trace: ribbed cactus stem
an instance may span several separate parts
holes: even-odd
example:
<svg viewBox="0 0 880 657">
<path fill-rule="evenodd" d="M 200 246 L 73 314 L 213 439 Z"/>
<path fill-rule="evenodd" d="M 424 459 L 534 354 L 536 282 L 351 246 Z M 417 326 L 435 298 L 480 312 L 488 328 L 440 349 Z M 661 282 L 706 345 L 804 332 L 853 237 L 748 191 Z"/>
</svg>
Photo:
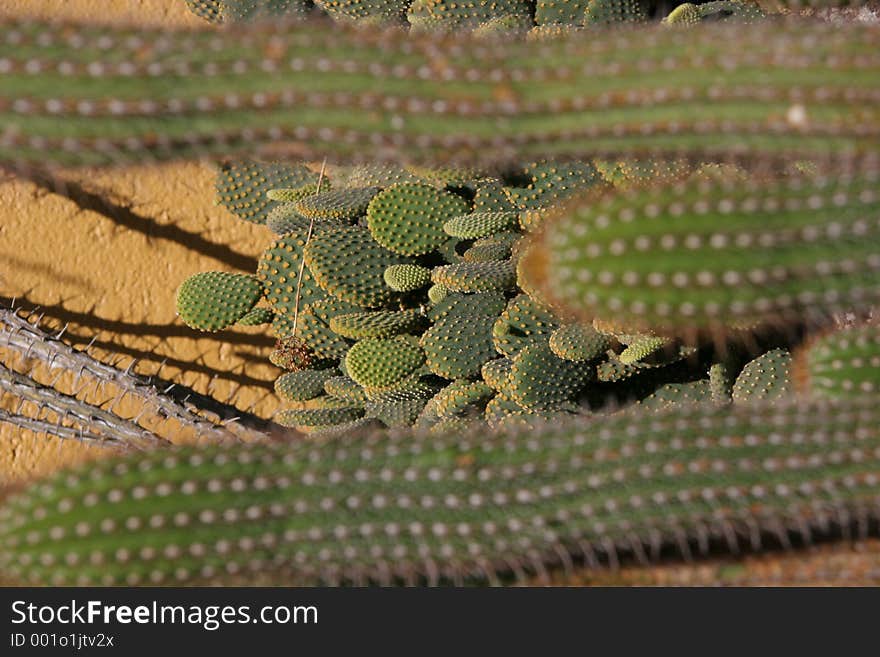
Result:
<svg viewBox="0 0 880 657">
<path fill-rule="evenodd" d="M 48 386 L 41 385 L 30 377 L 10 369 L 0 363 L 0 391 L 36 405 L 40 415 L 49 412 L 57 417 L 59 422 L 71 420 L 89 427 L 87 432 L 103 437 L 103 441 L 93 441 L 107 446 L 136 448 L 143 449 L 164 442 L 151 432 L 104 409 L 79 399 L 72 395 L 62 393 Z M 13 417 L 5 420 L 15 425 L 17 420 Z"/>
<path fill-rule="evenodd" d="M 590 319 L 614 320 L 639 329 L 653 329 L 684 336 L 701 331 L 726 333 L 762 325 L 823 322 L 836 312 L 868 308 L 880 301 L 880 198 L 877 173 L 868 171 L 857 175 L 810 180 L 794 179 L 776 183 L 723 184 L 694 181 L 670 188 L 584 201 L 559 211 L 556 218 L 546 219 L 544 231 L 519 267 L 522 274 L 565 311 Z"/>
<path fill-rule="evenodd" d="M 107 460 L 54 476 L 9 499 L 0 515 L 0 568 L 14 578 L 32 583 L 77 584 L 265 583 L 282 584 L 494 580 L 583 558 L 656 555 L 666 546 L 704 553 L 716 539 L 735 551 L 743 544 L 758 547 L 768 532 L 785 543 L 793 533 L 805 536 L 858 522 L 862 529 L 880 512 L 880 411 L 872 398 L 845 401 L 746 406 L 686 406 L 647 415 L 628 414 L 548 424 L 537 429 L 509 427 L 499 432 L 353 435 L 298 443 L 163 451 L 120 460 Z"/>
<path fill-rule="evenodd" d="M 270 423 L 179 385 L 164 382 L 159 379 L 139 375 L 131 369 L 122 370 L 102 362 L 88 354 L 88 350 L 78 350 L 65 343 L 60 336 L 49 334 L 18 314 L 18 309 L 0 308 L 0 346 L 27 359 L 39 360 L 51 369 L 65 369 L 115 387 L 122 393 L 143 403 L 145 410 L 159 417 L 167 418 L 195 431 L 202 437 L 217 440 L 243 439 L 252 440 L 262 438 Z"/>
<path fill-rule="evenodd" d="M 877 149 L 880 85 L 880 26 L 789 22 L 749 25 L 711 25 L 692 32 L 658 27 L 578 33 L 543 42 L 481 43 L 464 35 L 441 37 L 314 23 L 236 26 L 234 31 L 163 31 L 6 20 L 0 24 L 0 126 L 0 163 L 7 166 L 88 165 L 237 154 L 357 160 L 508 162 L 514 159 L 660 154 L 720 157 L 753 153 L 776 157 L 849 156 Z"/>
</svg>

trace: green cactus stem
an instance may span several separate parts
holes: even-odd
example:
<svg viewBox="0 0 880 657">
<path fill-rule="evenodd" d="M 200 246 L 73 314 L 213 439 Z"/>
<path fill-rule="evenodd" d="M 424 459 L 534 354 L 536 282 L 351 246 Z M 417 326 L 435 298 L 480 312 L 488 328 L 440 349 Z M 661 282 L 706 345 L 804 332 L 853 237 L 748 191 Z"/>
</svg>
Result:
<svg viewBox="0 0 880 657">
<path fill-rule="evenodd" d="M 805 536 L 877 517 L 880 501 L 880 412 L 872 399 L 859 401 L 737 406 L 684 406 L 649 414 L 624 414 L 591 420 L 560 420 L 535 429 L 508 424 L 496 433 L 462 433 L 460 429 L 423 435 L 375 433 L 289 443 L 154 452 L 128 459 L 104 460 L 48 478 L 7 499 L 0 515 L 0 570 L 29 584 L 211 584 L 238 583 L 309 584 L 497 581 L 582 559 L 591 564 L 628 555 L 657 556 L 664 547 L 677 545 L 686 554 L 705 553 L 716 539 L 734 551 L 772 535 L 786 544 L 793 533 Z"/>
</svg>

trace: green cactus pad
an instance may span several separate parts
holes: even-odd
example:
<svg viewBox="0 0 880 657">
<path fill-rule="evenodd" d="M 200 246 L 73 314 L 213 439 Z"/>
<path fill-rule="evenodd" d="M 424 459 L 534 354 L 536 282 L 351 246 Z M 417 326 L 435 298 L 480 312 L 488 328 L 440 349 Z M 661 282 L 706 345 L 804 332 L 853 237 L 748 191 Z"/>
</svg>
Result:
<svg viewBox="0 0 880 657">
<path fill-rule="evenodd" d="M 500 181 L 497 180 L 483 183 L 477 186 L 474 198 L 474 213 L 491 212 L 507 212 L 516 210 L 516 206 L 511 202 Z"/>
<path fill-rule="evenodd" d="M 481 375 L 486 384 L 490 386 L 494 391 L 500 392 L 507 388 L 509 374 L 512 364 L 512 360 L 508 358 L 499 358 L 486 362 L 481 369 Z"/>
<path fill-rule="evenodd" d="M 478 239 L 507 229 L 516 226 L 518 222 L 518 214 L 514 212 L 480 212 L 461 216 L 448 220 L 443 226 L 443 230 L 449 235 L 461 239 Z"/>
<path fill-rule="evenodd" d="M 297 213 L 292 203 L 283 202 L 285 203 L 279 203 L 268 212 L 265 224 L 273 233 L 279 236 L 284 236 L 291 233 L 298 233 L 304 236 L 307 235 L 311 221 Z"/>
<path fill-rule="evenodd" d="M 458 188 L 468 186 L 475 181 L 485 178 L 486 173 L 478 169 L 457 167 L 429 167 L 413 165 L 403 167 L 420 180 L 439 188 Z"/>
<path fill-rule="evenodd" d="M 236 323 L 242 326 L 257 326 L 271 323 L 274 320 L 275 314 L 271 309 L 259 307 L 260 308 L 253 308 L 240 318 Z"/>
<path fill-rule="evenodd" d="M 536 0 L 535 21 L 537 25 L 578 25 L 582 23 L 589 0 Z"/>
<path fill-rule="evenodd" d="M 715 363 L 708 369 L 709 383 L 709 387 L 712 401 L 716 403 L 729 403 L 731 400 L 733 382 L 731 378 L 730 367 L 725 363 Z"/>
<path fill-rule="evenodd" d="M 589 0 L 583 19 L 585 25 L 599 26 L 618 23 L 637 23 L 644 22 L 646 18 L 639 0 Z"/>
<path fill-rule="evenodd" d="M 786 349 L 774 349 L 762 355 L 748 363 L 736 379 L 732 391 L 732 398 L 735 403 L 750 403 L 766 400 L 777 400 L 789 394 L 791 390 L 791 379 L 792 357 Z"/>
<path fill-rule="evenodd" d="M 536 341 L 546 341 L 549 337 L 559 326 L 558 321 L 553 314 L 528 296 L 523 294 L 511 299 L 503 312 L 494 324 L 492 330 L 492 337 L 494 346 L 497 352 L 509 358 L 513 358 L 522 348 Z"/>
<path fill-rule="evenodd" d="M 396 298 L 397 294 L 385 284 L 384 273 L 388 266 L 405 263 L 406 259 L 392 253 L 375 243 L 367 230 L 360 227 L 352 226 L 329 229 L 313 237 L 304 251 L 307 265 L 318 285 L 324 290 L 338 299 L 369 308 L 379 307 L 387 304 Z"/>
<path fill-rule="evenodd" d="M 517 404 L 514 400 L 504 393 L 499 393 L 487 403 L 484 413 L 484 418 L 490 428 L 497 429 L 506 421 L 512 418 L 523 418 L 530 413 Z"/>
<path fill-rule="evenodd" d="M 410 292 L 421 288 L 431 283 L 431 270 L 425 267 L 413 264 L 401 264 L 399 265 L 392 265 L 387 268 L 383 275 L 386 284 L 393 290 L 399 292 Z"/>
<path fill-rule="evenodd" d="M 444 285 L 448 290 L 467 293 L 512 290 L 516 285 L 516 270 L 514 264 L 508 260 L 499 262 L 464 262 L 436 267 L 432 273 L 432 282 Z"/>
<path fill-rule="evenodd" d="M 834 399 L 853 398 L 877 393 L 880 389 L 880 326 L 868 325 L 848 328 L 822 336 L 810 342 L 799 350 L 795 360 L 796 379 L 799 387 L 809 394 Z"/>
<path fill-rule="evenodd" d="M 556 356 L 544 341 L 525 346 L 513 360 L 508 380 L 510 395 L 515 402 L 526 409 L 535 410 L 551 409 L 561 403 L 571 400 L 577 395 L 587 382 L 595 378 L 594 370 L 591 366 L 562 359 Z"/>
<path fill-rule="evenodd" d="M 399 334 L 416 332 L 423 324 L 424 319 L 418 310 L 405 310 L 403 311 L 377 311 L 337 315 L 330 320 L 330 328 L 339 335 L 343 337 L 357 340 L 365 338 L 389 338 Z"/>
<path fill-rule="evenodd" d="M 531 179 L 531 183 L 525 188 L 505 188 L 509 199 L 516 207 L 522 210 L 546 207 L 565 199 L 574 194 L 582 193 L 593 185 L 601 180 L 601 176 L 592 164 L 573 162 L 571 163 L 533 163 L 526 168 L 525 175 Z"/>
<path fill-rule="evenodd" d="M 478 376 L 483 363 L 495 357 L 491 334 L 494 317 L 485 315 L 474 315 L 464 316 L 450 315 L 438 321 L 422 335 L 421 343 L 426 355 L 426 365 L 433 374 L 449 379 L 458 379 Z"/>
<path fill-rule="evenodd" d="M 654 410 L 666 408 L 676 405 L 681 405 L 705 403 L 714 400 L 708 379 L 684 383 L 669 383 L 662 386 L 650 395 L 639 402 L 640 407 Z"/>
<path fill-rule="evenodd" d="M 330 377 L 324 383 L 324 391 L 330 396 L 342 400 L 355 403 L 353 405 L 363 405 L 367 400 L 363 388 L 351 378 L 343 375 Z"/>
<path fill-rule="evenodd" d="M 419 183 L 419 178 L 401 167 L 388 164 L 366 164 L 353 167 L 350 171 L 346 183 L 348 187 L 378 187 L 383 189 L 401 183 Z"/>
<path fill-rule="evenodd" d="M 297 307 L 297 290 L 301 271 L 303 281 L 299 287 L 299 308 L 327 297 L 325 293 L 317 284 L 308 267 L 302 268 L 302 257 L 306 236 L 292 233 L 275 240 L 261 256 L 257 268 L 257 276 L 263 287 L 263 295 L 276 313 L 292 318 Z"/>
<path fill-rule="evenodd" d="M 221 330 L 233 325 L 251 311 L 262 295 L 262 287 L 257 279 L 250 275 L 222 272 L 203 272 L 194 275 L 185 280 L 178 289 L 176 303 L 177 311 L 185 325 L 198 330 L 212 332 Z"/>
<path fill-rule="evenodd" d="M 429 287 L 427 294 L 429 301 L 433 304 L 439 304 L 446 298 L 450 291 L 443 285 L 436 284 Z"/>
<path fill-rule="evenodd" d="M 496 262 L 508 260 L 511 255 L 511 248 L 506 244 L 498 242 L 479 245 L 475 245 L 468 249 L 463 255 L 463 262 Z"/>
<path fill-rule="evenodd" d="M 472 0 L 465 2 L 456 2 L 452 0 L 413 0 L 408 13 L 408 20 L 414 29 L 446 31 L 475 28 L 480 24 L 501 16 L 516 16 L 521 18 L 524 24 L 531 21 L 531 9 L 527 0 Z"/>
<path fill-rule="evenodd" d="M 316 357 L 332 360 L 336 360 L 344 357 L 352 343 L 347 341 L 330 328 L 330 323 L 335 316 L 363 311 L 360 307 L 335 299 L 325 299 L 304 307 L 299 316 L 296 333 L 313 351 Z"/>
<path fill-rule="evenodd" d="M 476 411 L 481 411 L 486 402 L 496 394 L 493 389 L 481 381 L 456 380 L 444 388 L 435 395 L 433 399 L 435 412 L 439 418 L 443 419 L 459 415 L 469 414 Z"/>
<path fill-rule="evenodd" d="M 418 398 L 395 401 L 375 401 L 367 402 L 365 409 L 365 416 L 377 419 L 390 428 L 408 427 L 413 425 L 427 403 L 427 399 Z"/>
<path fill-rule="evenodd" d="M 338 371 L 334 369 L 317 370 L 309 369 L 304 369 L 299 371 L 283 373 L 274 383 L 275 392 L 283 400 L 289 402 L 302 402 L 310 400 L 324 394 L 324 384 L 330 378 L 338 375 Z"/>
<path fill-rule="evenodd" d="M 284 204 L 291 204 L 305 197 L 314 195 L 318 193 L 318 183 L 312 183 L 296 188 L 285 188 L 271 189 L 265 193 L 268 199 Z M 321 181 L 321 189 L 327 191 L 331 184 L 326 178 Z"/>
<path fill-rule="evenodd" d="M 356 420 L 364 416 L 364 408 L 351 406 L 349 402 L 328 399 L 319 407 L 300 409 L 286 409 L 279 412 L 275 417 L 275 421 L 282 426 L 289 427 L 322 427 L 330 425 L 338 425 Z"/>
<path fill-rule="evenodd" d="M 388 24 L 400 24 L 406 21 L 406 13 L 411 0 L 314 0 L 316 5 L 322 9 L 335 20 L 355 22 L 359 24 L 381 25 Z"/>
<path fill-rule="evenodd" d="M 467 213 L 469 209 L 467 202 L 460 197 L 425 184 L 402 183 L 387 188 L 374 197 L 367 210 L 367 225 L 374 240 L 394 253 L 411 256 L 426 254 L 437 249 L 448 237 L 443 231 L 443 224 L 453 217 Z"/>
<path fill-rule="evenodd" d="M 317 175 L 302 166 L 293 166 L 277 163 L 264 163 L 249 161 L 227 163 L 220 167 L 217 172 L 216 187 L 218 202 L 241 219 L 254 223 L 264 224 L 269 211 L 277 204 L 266 196 L 270 190 L 281 188 L 298 188 L 316 182 Z"/>
<path fill-rule="evenodd" d="M 425 362 L 425 355 L 415 338 L 406 334 L 388 339 L 367 339 L 359 341 L 350 349 L 345 358 L 345 368 L 351 378 L 366 388 L 388 388 L 398 383 L 417 369 Z"/>
<path fill-rule="evenodd" d="M 667 338 L 658 336 L 646 335 L 632 336 L 632 340 L 621 340 L 627 343 L 627 347 L 619 354 L 618 358 L 622 364 L 632 364 L 643 360 L 648 357 L 669 346 L 672 342 Z"/>
<path fill-rule="evenodd" d="M 577 362 L 584 362 L 602 358 L 610 347 L 612 342 L 608 337 L 597 331 L 591 325 L 575 323 L 562 326 L 554 331 L 549 337 L 549 346 L 555 355 L 566 360 Z"/>
<path fill-rule="evenodd" d="M 479 315 L 491 316 L 496 317 L 504 310 L 506 303 L 504 295 L 500 292 L 483 292 L 474 294 L 448 293 L 428 310 L 428 317 L 430 321 L 435 322 L 449 316 L 465 317 Z M 431 289 L 439 287 L 435 285 Z"/>
<path fill-rule="evenodd" d="M 348 188 L 331 190 L 304 197 L 294 202 L 293 207 L 299 214 L 310 219 L 343 222 L 349 222 L 355 220 L 364 214 L 371 200 L 379 191 L 379 187 L 367 187 L 365 188 Z"/>
<path fill-rule="evenodd" d="M 389 387 L 379 388 L 364 388 L 366 396 L 369 401 L 380 403 L 389 402 L 395 402 L 418 399 L 427 401 L 435 395 L 439 388 L 435 383 L 427 381 L 422 375 L 424 368 L 421 368 Z"/>
<path fill-rule="evenodd" d="M 764 19 L 768 16 L 762 9 L 758 3 L 747 0 L 717 0 L 697 5 L 686 3 L 678 6 L 664 19 L 664 23 L 672 25 L 695 25 L 704 21 L 735 21 L 746 22 Z"/>
<path fill-rule="evenodd" d="M 295 17 L 305 17 L 311 9 L 311 3 L 306 0 L 185 0 L 186 4 L 192 13 L 199 17 L 214 23 L 234 23 L 266 18 L 274 16 Z"/>
</svg>

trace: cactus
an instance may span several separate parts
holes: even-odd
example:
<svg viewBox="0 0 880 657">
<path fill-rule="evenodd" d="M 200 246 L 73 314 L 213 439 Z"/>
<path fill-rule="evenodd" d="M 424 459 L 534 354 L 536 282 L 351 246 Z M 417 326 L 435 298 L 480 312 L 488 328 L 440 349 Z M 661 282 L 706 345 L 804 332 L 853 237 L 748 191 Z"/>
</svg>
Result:
<svg viewBox="0 0 880 657">
<path fill-rule="evenodd" d="M 408 12 L 408 21 L 415 28 L 428 31 L 449 31 L 466 28 L 473 28 L 500 17 L 515 17 L 525 25 L 531 22 L 530 9 L 527 0 L 471 0 L 464 2 L 455 2 L 451 0 L 413 0 Z"/>
<path fill-rule="evenodd" d="M 774 349 L 749 362 L 736 379 L 732 388 L 732 398 L 735 403 L 748 403 L 758 400 L 775 400 L 788 395 L 791 391 L 791 374 L 792 358 L 790 352 L 784 349 Z"/>
<path fill-rule="evenodd" d="M 493 434 L 451 432 L 419 436 L 378 434 L 283 444 L 150 453 L 133 459 L 103 460 L 35 485 L 7 500 L 0 524 L 0 569 L 29 584 L 138 584 L 266 582 L 292 584 L 497 581 L 531 566 L 542 570 L 570 557 L 615 559 L 627 553 L 657 555 L 662 547 L 678 544 L 684 552 L 707 552 L 710 538 L 720 537 L 733 551 L 750 542 L 757 548 L 768 532 L 784 539 L 790 531 L 805 535 L 877 516 L 880 416 L 873 401 L 728 407 L 706 406 L 675 408 L 652 414 L 627 414 L 593 420 L 586 428 L 581 420 L 555 422 L 534 430 L 512 426 Z"/>
<path fill-rule="evenodd" d="M 513 263 L 509 261 L 491 262 L 464 262 L 435 268 L 432 273 L 432 281 L 436 284 L 441 284 L 448 290 L 469 293 L 496 291 L 505 291 L 513 289 L 516 284 L 516 273 Z"/>
<path fill-rule="evenodd" d="M 517 214 L 513 212 L 482 212 L 462 216 L 451 219 L 444 224 L 443 229 L 448 235 L 462 239 L 476 239 L 488 236 L 511 227 L 517 223 Z"/>
<path fill-rule="evenodd" d="M 536 0 L 535 21 L 537 25 L 575 25 L 583 22 L 584 13 L 590 0 Z"/>
<path fill-rule="evenodd" d="M 434 410 L 439 418 L 446 419 L 455 416 L 470 414 L 476 409 L 480 410 L 479 405 L 489 400 L 494 394 L 493 389 L 484 383 L 479 381 L 474 382 L 466 380 L 456 380 L 444 388 L 433 397 Z"/>
<path fill-rule="evenodd" d="M 428 311 L 428 318 L 435 323 L 447 316 L 469 317 L 474 316 L 497 316 L 504 310 L 506 302 L 503 294 L 498 291 L 485 292 L 470 294 L 452 293 L 448 292 Z M 435 285 L 431 289 L 439 287 Z"/>
<path fill-rule="evenodd" d="M 272 323 L 275 317 L 274 312 L 270 309 L 262 307 L 253 308 L 238 319 L 236 323 L 241 326 L 259 326 Z"/>
<path fill-rule="evenodd" d="M 550 348 L 557 357 L 576 362 L 585 362 L 600 359 L 611 346 L 611 341 L 608 337 L 597 331 L 592 326 L 574 323 L 562 326 L 554 331 L 550 336 L 548 344 Z"/>
<path fill-rule="evenodd" d="M 512 358 L 523 348 L 536 341 L 547 339 L 560 325 L 554 315 L 527 295 L 519 295 L 510 301 L 493 326 L 492 332 L 495 349 L 502 355 Z"/>
<path fill-rule="evenodd" d="M 510 41 L 481 47 L 460 35 L 438 40 L 316 23 L 303 30 L 273 25 L 244 25 L 231 32 L 176 32 L 104 28 L 115 44 L 112 57 L 101 49 L 79 48 L 93 37 L 84 27 L 4 21 L 2 31 L 21 38 L 0 41 L 5 83 L 0 94 L 0 121 L 7 128 L 0 139 L 0 164 L 23 170 L 54 165 L 139 163 L 145 160 L 292 153 L 305 159 L 327 157 L 339 163 L 367 158 L 439 164 L 454 160 L 478 167 L 540 157 L 555 160 L 600 156 L 742 158 L 783 161 L 814 158 L 850 161 L 876 150 L 877 62 L 862 55 L 875 51 L 880 31 L 876 26 L 759 22 L 745 30 L 705 24 L 699 30 L 641 29 L 619 35 L 598 30 L 538 43 Z M 134 45 L 160 39 L 164 48 L 144 54 Z M 724 79 L 705 74 L 711 62 L 725 62 Z M 250 45 L 269 39 L 274 45 L 267 51 Z M 436 65 L 437 51 L 445 53 L 442 67 Z"/>
<path fill-rule="evenodd" d="M 422 266 L 410 264 L 401 264 L 399 265 L 391 265 L 384 272 L 383 277 L 387 285 L 393 290 L 399 292 L 410 292 L 421 288 L 431 283 L 431 270 Z"/>
<path fill-rule="evenodd" d="M 439 247 L 447 239 L 443 229 L 444 223 L 450 218 L 466 212 L 468 208 L 464 200 L 453 194 L 419 183 L 401 183 L 382 191 L 371 201 L 367 210 L 367 224 L 373 238 L 381 245 L 395 253 L 412 256 L 428 254 Z"/>
<path fill-rule="evenodd" d="M 345 368 L 351 378 L 366 388 L 389 388 L 400 382 L 422 365 L 425 360 L 425 355 L 415 339 L 411 336 L 401 335 L 393 338 L 383 339 L 370 338 L 359 341 L 348 352 L 345 358 Z"/>
<path fill-rule="evenodd" d="M 379 189 L 375 187 L 368 187 L 364 188 L 350 188 L 326 191 L 319 194 L 305 196 L 293 202 L 292 207 L 296 212 L 307 218 L 319 221 L 329 221 L 346 222 L 355 220 L 365 213 L 372 198 L 378 193 Z"/>
<path fill-rule="evenodd" d="M 184 323 L 195 329 L 212 332 L 222 330 L 231 326 L 249 314 L 261 297 L 262 289 L 256 277 L 250 275 L 221 272 L 202 272 L 187 279 L 180 285 L 177 295 L 177 311 Z"/>
<path fill-rule="evenodd" d="M 405 258 L 392 253 L 375 242 L 368 231 L 362 227 L 352 226 L 330 229 L 316 234 L 303 251 L 308 270 L 323 290 L 340 300 L 367 308 L 381 307 L 393 301 L 397 295 L 384 282 L 384 272 L 390 265 L 405 264 Z"/>
<path fill-rule="evenodd" d="M 539 410 L 551 409 L 565 402 L 572 401 L 588 381 L 594 378 L 594 371 L 590 366 L 562 359 L 555 355 L 545 341 L 527 345 L 514 357 L 505 390 L 509 392 L 511 399 L 524 408 L 531 410 Z"/>
<path fill-rule="evenodd" d="M 215 184 L 218 202 L 239 218 L 253 223 L 264 224 L 271 210 L 278 205 L 275 201 L 286 200 L 277 196 L 273 199 L 269 193 L 279 188 L 294 190 L 307 189 L 317 180 L 317 175 L 302 166 L 289 166 L 277 163 L 264 163 L 245 160 L 226 163 L 218 168 Z"/>
<path fill-rule="evenodd" d="M 792 376 L 798 388 L 807 394 L 835 399 L 857 397 L 877 393 L 880 388 L 880 328 L 876 325 L 853 326 L 817 337 L 801 347 L 795 355 Z"/>
<path fill-rule="evenodd" d="M 429 370 L 436 375 L 450 379 L 458 379 L 478 376 L 483 364 L 495 356 L 492 340 L 491 329 L 495 318 L 490 315 L 471 315 L 463 316 L 451 315 L 438 320 L 422 335 L 421 344 L 426 356 L 426 364 Z"/>
<path fill-rule="evenodd" d="M 372 338 L 388 338 L 399 334 L 415 332 L 421 327 L 423 316 L 416 310 L 407 310 L 403 311 L 380 311 L 344 314 L 335 316 L 330 320 L 329 327 L 337 334 L 345 338 L 355 339 Z"/>
<path fill-rule="evenodd" d="M 811 183 L 800 179 L 780 183 L 729 186 L 703 182 L 622 196 L 613 195 L 603 202 L 570 207 L 546 224 L 539 243 L 543 248 L 530 250 L 520 267 L 528 281 L 565 310 L 590 317 L 614 318 L 636 328 L 686 337 L 698 332 L 729 334 L 744 326 L 824 321 L 831 313 L 880 302 L 880 229 L 871 218 L 880 208 L 874 173 Z"/>
<path fill-rule="evenodd" d="M 584 24 L 591 26 L 599 26 L 616 23 L 639 23 L 647 20 L 639 0 L 590 0 L 585 10 L 583 20 Z"/>
<path fill-rule="evenodd" d="M 325 384 L 329 379 L 338 375 L 338 371 L 331 369 L 320 370 L 304 369 L 299 371 L 289 372 L 281 375 L 274 383 L 274 388 L 279 397 L 288 402 L 304 402 L 325 394 Z"/>
<path fill-rule="evenodd" d="M 398 24 L 406 21 L 406 13 L 411 0 L 315 0 L 315 4 L 336 20 L 345 21 L 355 21 L 359 23 L 368 23 L 373 25 L 384 24 Z"/>
<path fill-rule="evenodd" d="M 733 20 L 742 21 L 753 21 L 765 18 L 766 14 L 757 3 L 750 0 L 716 0 L 698 5 L 683 3 L 677 7 L 664 19 L 664 23 L 672 25 L 696 25 L 703 21 Z"/>
<path fill-rule="evenodd" d="M 307 0 L 185 0 L 186 4 L 193 13 L 209 21 L 217 23 L 250 21 L 256 19 L 263 19 L 275 16 L 304 16 L 309 12 L 310 4 Z"/>
</svg>

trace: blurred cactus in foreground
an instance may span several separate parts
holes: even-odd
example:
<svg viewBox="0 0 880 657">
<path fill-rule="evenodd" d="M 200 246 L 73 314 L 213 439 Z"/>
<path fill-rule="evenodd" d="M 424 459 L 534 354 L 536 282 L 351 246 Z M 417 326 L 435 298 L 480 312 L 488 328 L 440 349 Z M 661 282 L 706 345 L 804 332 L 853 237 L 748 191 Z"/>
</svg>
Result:
<svg viewBox="0 0 880 657">
<path fill-rule="evenodd" d="M 235 435 L 261 444 L 157 451 L 58 475 L 12 496 L 0 511 L 0 569 L 21 581 L 56 584 L 505 582 L 553 566 L 657 557 L 672 545 L 685 555 L 802 539 L 876 529 L 880 499 L 877 335 L 871 316 L 880 301 L 880 111 L 880 27 L 861 23 L 840 26 L 774 17 L 745 0 L 679 6 L 662 25 L 643 26 L 654 7 L 636 0 L 426 2 L 383 0 L 187 0 L 194 13 L 231 27 L 167 33 L 40 23 L 5 23 L 1 39 L 0 164 L 20 173 L 43 167 L 141 162 L 147 159 L 243 156 L 218 167 L 217 200 L 239 218 L 275 233 L 253 273 L 203 272 L 181 283 L 177 297 L 180 319 L 197 330 L 220 331 L 234 324 L 265 325 L 279 341 L 269 360 L 282 369 L 274 390 L 286 404 L 276 421 L 312 434 L 269 445 L 259 430 Z M 121 443 L 139 428 L 3 368 L 0 385 L 27 400 L 55 405 Z M 165 409 L 216 437 L 227 428 L 164 399 Z M 293 16 L 295 22 L 247 23 L 266 17 Z M 343 25 L 313 19 L 321 10 Z M 329 159 L 318 174 L 310 158 Z"/>
</svg>

